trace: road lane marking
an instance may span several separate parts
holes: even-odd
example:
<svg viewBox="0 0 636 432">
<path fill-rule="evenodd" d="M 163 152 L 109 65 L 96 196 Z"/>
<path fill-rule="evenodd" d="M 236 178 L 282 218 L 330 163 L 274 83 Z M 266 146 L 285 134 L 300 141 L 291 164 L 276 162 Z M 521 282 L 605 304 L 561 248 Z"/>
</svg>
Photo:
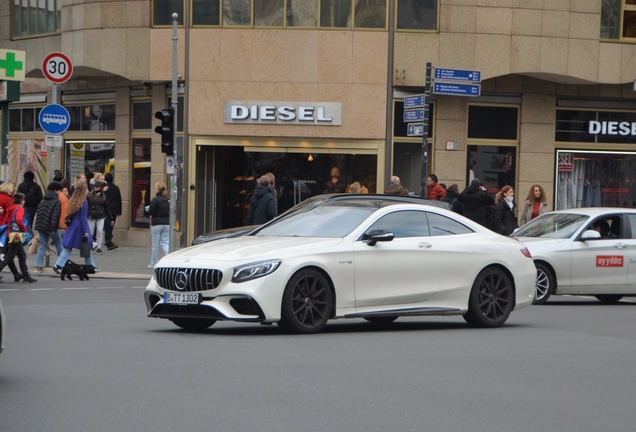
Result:
<svg viewBox="0 0 636 432">
<path fill-rule="evenodd" d="M 28 290 L 31 291 L 52 291 L 56 289 L 54 288 L 32 288 Z"/>
<path fill-rule="evenodd" d="M 60 289 L 63 290 L 90 290 L 90 287 L 64 287 Z"/>
<path fill-rule="evenodd" d="M 18 291 L 20 290 L 12 288 L 8 288 L 6 289 L 0 289 L 0 292 Z"/>
</svg>

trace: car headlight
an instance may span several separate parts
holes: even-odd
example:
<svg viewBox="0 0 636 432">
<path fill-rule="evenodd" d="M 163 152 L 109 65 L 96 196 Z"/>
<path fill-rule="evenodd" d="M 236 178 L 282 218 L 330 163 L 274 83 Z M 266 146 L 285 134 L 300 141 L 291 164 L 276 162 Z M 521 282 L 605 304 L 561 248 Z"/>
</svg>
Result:
<svg viewBox="0 0 636 432">
<path fill-rule="evenodd" d="M 234 268 L 233 273 L 232 282 L 239 283 L 265 276 L 274 272 L 279 266 L 282 260 L 268 260 L 249 264 L 248 264 Z"/>
</svg>

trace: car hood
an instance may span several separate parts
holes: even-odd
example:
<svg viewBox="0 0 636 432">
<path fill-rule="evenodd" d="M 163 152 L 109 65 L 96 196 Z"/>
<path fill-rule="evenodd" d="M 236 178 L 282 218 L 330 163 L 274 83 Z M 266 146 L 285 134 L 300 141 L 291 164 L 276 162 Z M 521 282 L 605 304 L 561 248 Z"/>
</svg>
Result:
<svg viewBox="0 0 636 432">
<path fill-rule="evenodd" d="M 561 249 L 561 245 L 569 241 L 571 239 L 551 238 L 525 237 L 514 237 L 525 245 L 534 256 L 535 252 L 539 250 Z"/>
<path fill-rule="evenodd" d="M 265 236 L 242 236 L 244 237 L 231 238 L 186 248 L 169 254 L 158 263 L 158 267 L 165 266 L 174 266 L 179 262 L 188 263 L 187 267 L 197 265 L 196 262 L 213 260 L 220 261 L 244 261 L 274 258 L 283 258 L 290 255 L 296 256 L 305 253 L 312 253 L 332 249 L 342 242 L 342 238 L 275 237 Z"/>
</svg>

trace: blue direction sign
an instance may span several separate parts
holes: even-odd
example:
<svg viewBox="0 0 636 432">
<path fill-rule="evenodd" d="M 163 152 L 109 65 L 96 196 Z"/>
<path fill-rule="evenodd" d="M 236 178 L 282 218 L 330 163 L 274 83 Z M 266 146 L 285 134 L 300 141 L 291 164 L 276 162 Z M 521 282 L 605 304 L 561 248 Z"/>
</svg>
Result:
<svg viewBox="0 0 636 432">
<path fill-rule="evenodd" d="M 62 106 L 58 104 L 48 104 L 40 111 L 39 120 L 40 127 L 47 133 L 53 135 L 58 135 L 64 133 L 68 128 L 70 124 L 70 116 L 68 111 Z"/>
<path fill-rule="evenodd" d="M 403 115 L 403 120 L 405 123 L 416 122 L 422 122 L 424 118 L 424 110 L 422 109 L 416 109 L 412 110 L 404 110 Z"/>
<path fill-rule="evenodd" d="M 407 136 L 423 136 L 423 123 L 409 123 L 408 125 L 407 132 Z"/>
<path fill-rule="evenodd" d="M 415 95 L 413 96 L 405 96 L 404 99 L 404 109 L 416 108 L 420 108 L 424 107 L 426 95 Z"/>
<path fill-rule="evenodd" d="M 463 96 L 473 96 L 475 97 L 480 96 L 480 84 L 455 84 L 449 83 L 435 82 L 433 88 L 433 93 L 438 94 L 454 95 Z"/>
<path fill-rule="evenodd" d="M 481 72 L 477 71 L 457 69 L 453 69 L 435 68 L 435 74 L 434 78 L 437 79 L 454 81 L 481 82 Z"/>
</svg>

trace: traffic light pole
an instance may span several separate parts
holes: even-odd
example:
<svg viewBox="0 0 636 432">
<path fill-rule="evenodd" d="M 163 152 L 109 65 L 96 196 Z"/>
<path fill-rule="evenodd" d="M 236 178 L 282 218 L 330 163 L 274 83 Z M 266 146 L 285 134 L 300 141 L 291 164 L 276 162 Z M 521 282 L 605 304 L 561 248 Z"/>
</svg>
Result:
<svg viewBox="0 0 636 432">
<path fill-rule="evenodd" d="M 178 197 L 178 176 L 180 165 L 178 161 L 177 144 L 177 132 L 178 128 L 177 113 L 178 104 L 177 91 L 177 81 L 178 77 L 177 70 L 177 27 L 178 13 L 172 13 L 173 25 L 173 34 L 172 38 L 173 42 L 172 84 L 171 105 L 173 112 L 174 123 L 172 141 L 173 139 L 173 159 L 174 163 L 170 183 L 170 216 L 169 220 L 171 228 L 169 232 L 169 252 L 175 252 L 177 243 L 176 239 L 177 225 L 177 220 L 176 213 Z"/>
<path fill-rule="evenodd" d="M 421 168 L 421 182 L 420 197 L 426 197 L 426 181 L 429 173 L 428 173 L 429 133 L 430 128 L 429 119 L 429 111 L 430 93 L 432 74 L 432 63 L 427 62 L 426 67 L 426 71 L 425 92 L 423 106 L 423 130 Z"/>
</svg>

